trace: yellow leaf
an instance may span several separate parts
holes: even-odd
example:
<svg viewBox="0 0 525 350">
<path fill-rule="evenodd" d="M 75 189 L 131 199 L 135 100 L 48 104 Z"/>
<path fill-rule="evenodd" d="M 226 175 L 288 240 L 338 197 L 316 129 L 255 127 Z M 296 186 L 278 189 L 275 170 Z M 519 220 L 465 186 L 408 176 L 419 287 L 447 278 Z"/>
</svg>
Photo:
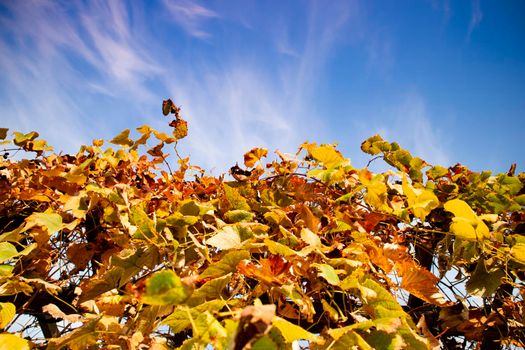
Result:
<svg viewBox="0 0 525 350">
<path fill-rule="evenodd" d="M 10 303 L 0 303 L 0 328 L 5 328 L 13 318 L 15 316 L 16 312 L 16 308 L 14 304 Z"/>
<path fill-rule="evenodd" d="M 304 242 L 313 247 L 321 247 L 322 245 L 319 236 L 314 233 L 309 229 L 304 227 L 301 231 L 301 238 Z"/>
<path fill-rule="evenodd" d="M 448 201 L 444 205 L 444 209 L 454 214 L 454 216 L 450 229 L 456 236 L 466 240 L 477 240 L 486 238 L 490 236 L 489 228 L 486 225 L 475 213 L 467 203 L 458 199 Z"/>
<path fill-rule="evenodd" d="M 454 233 L 457 237 L 467 240 L 477 240 L 476 231 L 469 221 L 466 220 L 462 218 L 454 218 L 452 223 L 450 226 L 450 231 Z"/>
<path fill-rule="evenodd" d="M 327 168 L 338 165 L 350 165 L 349 159 L 344 158 L 340 152 L 336 150 L 334 146 L 325 144 L 318 146 L 314 143 L 312 144 L 303 144 L 303 147 L 309 152 L 312 157 L 323 165 Z"/>
<path fill-rule="evenodd" d="M 129 137 L 130 131 L 129 129 L 125 129 L 118 135 L 113 138 L 110 142 L 111 143 L 123 146 L 130 146 L 134 143 L 133 142 Z"/>
<path fill-rule="evenodd" d="M 513 258 L 517 261 L 523 264 L 525 264 L 525 243 L 517 243 L 511 248 L 510 253 L 512 257 Z"/>
<path fill-rule="evenodd" d="M 62 218 L 59 214 L 47 212 L 42 213 L 34 213 L 27 218 L 26 221 L 30 226 L 25 229 L 35 226 L 41 226 L 47 229 L 49 234 L 52 234 L 62 229 Z"/>
<path fill-rule="evenodd" d="M 425 218 L 431 211 L 439 206 L 439 200 L 433 192 L 424 188 L 416 188 L 408 182 L 406 175 L 403 175 L 402 185 L 403 191 L 407 198 L 407 202 L 412 209 L 415 216 L 422 220 L 426 219 Z"/>
<path fill-rule="evenodd" d="M 459 199 L 454 199 L 445 203 L 444 206 L 445 210 L 453 213 L 455 217 L 463 218 L 472 222 L 472 223 L 476 223 L 478 220 L 478 218 L 470 206 L 465 202 Z"/>
<path fill-rule="evenodd" d="M 272 323 L 274 327 L 278 329 L 283 337 L 287 343 L 291 343 L 297 340 L 304 339 L 319 344 L 323 344 L 323 339 L 308 331 L 279 317 L 274 317 Z"/>
<path fill-rule="evenodd" d="M 1 334 L 0 335 L 0 350 L 29 350 L 30 348 L 29 343 L 28 341 L 13 334 L 5 333 Z"/>
</svg>

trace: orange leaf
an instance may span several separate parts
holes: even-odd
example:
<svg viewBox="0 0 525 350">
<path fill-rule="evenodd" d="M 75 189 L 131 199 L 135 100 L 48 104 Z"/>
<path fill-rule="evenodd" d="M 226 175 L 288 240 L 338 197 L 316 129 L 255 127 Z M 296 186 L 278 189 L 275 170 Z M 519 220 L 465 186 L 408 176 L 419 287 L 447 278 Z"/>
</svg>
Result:
<svg viewBox="0 0 525 350">
<path fill-rule="evenodd" d="M 439 290 L 436 285 L 439 280 L 433 273 L 418 265 L 412 260 L 405 260 L 396 264 L 397 271 L 402 277 L 401 288 L 403 288 L 415 296 L 427 302 L 435 305 L 446 306 L 451 304 Z"/>
<path fill-rule="evenodd" d="M 268 152 L 268 150 L 264 148 L 254 148 L 248 152 L 244 154 L 244 163 L 246 167 L 253 167 L 257 161 L 261 159 L 262 157 L 266 157 Z"/>
</svg>

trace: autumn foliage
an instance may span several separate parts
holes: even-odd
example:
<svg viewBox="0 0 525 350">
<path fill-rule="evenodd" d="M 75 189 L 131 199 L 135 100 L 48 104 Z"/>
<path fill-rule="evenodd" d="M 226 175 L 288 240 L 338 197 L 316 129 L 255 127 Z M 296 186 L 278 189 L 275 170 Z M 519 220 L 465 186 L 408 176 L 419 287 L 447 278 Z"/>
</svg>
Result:
<svg viewBox="0 0 525 350">
<path fill-rule="evenodd" d="M 525 174 L 514 175 L 514 167 L 506 174 L 476 173 L 459 164 L 451 167 L 434 166 L 376 135 L 363 142 L 361 150 L 390 165 L 390 170 L 380 173 L 355 167 L 331 144 L 303 143 L 296 154 L 269 155 L 267 149 L 255 148 L 245 154 L 243 166 L 233 166 L 229 175 L 213 177 L 176 152 L 177 142 L 187 134 L 187 123 L 181 118 L 180 109 L 169 100 L 163 104 L 163 114 L 175 116 L 169 135 L 142 125 L 134 138 L 127 129 L 108 143 L 97 139 L 74 154 L 55 154 L 36 132 L 25 134 L 1 129 L 0 201 L 0 349 L 173 349 L 289 349 L 295 346 L 313 349 L 445 349 L 468 348 L 493 349 L 524 345 L 525 247 Z"/>
</svg>

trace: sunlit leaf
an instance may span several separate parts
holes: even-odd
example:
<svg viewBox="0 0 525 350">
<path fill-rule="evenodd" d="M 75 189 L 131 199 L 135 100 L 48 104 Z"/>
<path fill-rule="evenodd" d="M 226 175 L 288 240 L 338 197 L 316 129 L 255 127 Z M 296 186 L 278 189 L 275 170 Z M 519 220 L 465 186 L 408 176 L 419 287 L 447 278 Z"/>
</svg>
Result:
<svg viewBox="0 0 525 350">
<path fill-rule="evenodd" d="M 178 140 L 182 139 L 186 137 L 188 133 L 188 124 L 185 120 L 181 119 L 178 119 L 169 125 L 173 127 L 174 127 L 173 135 L 176 140 Z"/>
<path fill-rule="evenodd" d="M 129 138 L 130 131 L 129 129 L 125 129 L 111 140 L 108 142 L 115 144 L 123 146 L 127 146 L 129 147 L 133 145 L 133 141 Z"/>
<path fill-rule="evenodd" d="M 34 140 L 40 135 L 35 131 L 25 134 L 18 132 L 14 132 L 14 141 L 15 145 L 19 146 L 23 146 L 28 142 Z"/>
<path fill-rule="evenodd" d="M 17 256 L 18 252 L 15 246 L 10 243 L 6 242 L 0 242 L 0 262 L 4 262 L 5 261 L 13 258 Z"/>
<path fill-rule="evenodd" d="M 510 253 L 511 257 L 517 261 L 523 264 L 525 264 L 525 243 L 519 243 L 517 244 L 516 244 L 511 248 Z"/>
<path fill-rule="evenodd" d="M 245 221 L 251 221 L 253 218 L 255 214 L 249 211 L 243 210 L 230 210 L 224 214 L 224 216 L 227 222 L 233 223 Z"/>
<path fill-rule="evenodd" d="M 268 150 L 264 148 L 254 148 L 248 152 L 244 154 L 244 163 L 246 167 L 250 168 L 254 166 L 256 162 L 260 160 L 262 158 L 267 156 L 268 152 Z"/>
<path fill-rule="evenodd" d="M 154 305 L 172 305 L 181 304 L 191 296 L 192 292 L 192 288 L 181 281 L 181 280 L 172 270 L 165 270 L 154 273 L 151 277 L 147 279 L 145 291 L 142 297 L 142 301 L 147 304 Z"/>
<path fill-rule="evenodd" d="M 319 271 L 319 276 L 323 277 L 327 282 L 333 285 L 338 285 L 340 284 L 340 280 L 338 275 L 333 267 L 327 264 L 314 264 L 311 266 L 317 267 Z"/>
<path fill-rule="evenodd" d="M 478 219 L 476 215 L 469 205 L 465 202 L 458 199 L 454 199 L 449 201 L 444 204 L 444 208 L 448 211 L 453 213 L 455 217 L 463 219 L 470 223 L 475 224 Z"/>
<path fill-rule="evenodd" d="M 31 226 L 38 226 L 45 227 L 48 231 L 48 233 L 52 234 L 60 230 L 63 226 L 62 222 L 62 218 L 59 214 L 55 213 L 49 213 L 34 213 L 25 220 Z"/>
<path fill-rule="evenodd" d="M 339 151 L 335 149 L 333 145 L 328 145 L 326 144 L 318 146 L 315 144 L 303 144 L 303 146 L 310 154 L 315 160 L 319 162 L 327 168 L 332 167 L 336 165 L 349 165 L 350 161 L 347 159 L 345 159 Z"/>
<path fill-rule="evenodd" d="M 272 322 L 273 326 L 279 330 L 287 343 L 291 343 L 297 340 L 306 340 L 310 341 L 314 343 L 322 344 L 323 342 L 322 338 L 319 337 L 314 334 L 309 332 L 302 328 L 279 317 L 275 316 Z"/>
<path fill-rule="evenodd" d="M 219 230 L 216 234 L 210 238 L 206 240 L 207 244 L 222 250 L 226 250 L 235 248 L 239 248 L 242 246 L 241 239 L 237 230 L 232 226 L 226 226 Z"/>
<path fill-rule="evenodd" d="M 409 206 L 412 208 L 414 215 L 422 220 L 424 220 L 431 211 L 439 206 L 439 200 L 433 192 L 429 190 L 422 188 L 416 188 L 411 184 L 408 181 L 406 176 L 403 176 L 402 187 L 405 195 L 406 195 Z"/>
<path fill-rule="evenodd" d="M 249 252 L 244 250 L 238 251 L 231 251 L 227 253 L 218 261 L 211 264 L 201 273 L 200 278 L 218 277 L 223 276 L 235 271 L 240 261 L 251 258 Z"/>
<path fill-rule="evenodd" d="M 337 339 L 337 341 L 333 343 L 331 349 L 337 350 L 341 350 L 354 349 L 352 348 L 363 350 L 370 350 L 375 349 L 369 345 L 356 331 L 350 330 L 344 334 L 344 335 Z"/>
<path fill-rule="evenodd" d="M 29 350 L 30 348 L 30 344 L 27 340 L 20 337 L 16 335 L 7 333 L 4 333 L 0 334 L 0 350 Z"/>
<path fill-rule="evenodd" d="M 16 308 L 14 304 L 7 302 L 8 303 L 0 302 L 0 328 L 5 328 L 11 321 L 14 317 L 16 313 Z"/>
<path fill-rule="evenodd" d="M 222 300 L 213 300 L 208 302 L 202 303 L 192 308 L 189 308 L 185 306 L 178 307 L 175 311 L 163 320 L 162 323 L 167 325 L 171 328 L 174 333 L 178 333 L 183 331 L 186 329 L 191 327 L 191 319 L 196 319 L 202 313 L 206 311 L 213 313 L 218 311 L 224 307 L 227 303 Z"/>
</svg>

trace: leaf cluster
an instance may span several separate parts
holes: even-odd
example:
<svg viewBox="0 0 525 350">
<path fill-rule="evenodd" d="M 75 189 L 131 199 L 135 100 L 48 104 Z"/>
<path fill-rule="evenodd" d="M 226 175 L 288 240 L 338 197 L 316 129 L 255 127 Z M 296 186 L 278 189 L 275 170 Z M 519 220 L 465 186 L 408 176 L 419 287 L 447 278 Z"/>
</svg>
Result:
<svg viewBox="0 0 525 350">
<path fill-rule="evenodd" d="M 101 139 L 81 148 L 75 155 L 46 154 L 47 146 L 36 133 L 8 135 L 8 129 L 0 129 L 2 143 L 18 145 L 20 152 L 36 152 L 36 157 L 11 159 L 5 150 L 0 165 L 0 329 L 0 343 L 15 349 L 27 349 L 31 346 L 53 349 L 125 348 L 179 349 L 289 349 L 297 342 L 312 349 L 387 348 L 423 349 L 456 346 L 460 342 L 493 348 L 524 343 L 523 308 L 525 260 L 525 174 L 476 173 L 459 164 L 448 168 L 433 166 L 375 135 L 363 143 L 362 149 L 394 167 L 383 173 L 373 173 L 366 167 L 357 169 L 331 144 L 303 143 L 296 154 L 277 153 L 272 161 L 264 148 L 255 148 L 244 155 L 244 167 L 232 167 L 234 180 L 210 176 L 183 157 L 171 162 L 167 149 L 187 134 L 187 124 L 180 116 L 180 109 L 169 100 L 163 103 L 163 114 L 176 114 L 171 135 L 144 126 L 137 128 L 138 138 L 127 129 L 110 141 L 110 148 Z"/>
</svg>

